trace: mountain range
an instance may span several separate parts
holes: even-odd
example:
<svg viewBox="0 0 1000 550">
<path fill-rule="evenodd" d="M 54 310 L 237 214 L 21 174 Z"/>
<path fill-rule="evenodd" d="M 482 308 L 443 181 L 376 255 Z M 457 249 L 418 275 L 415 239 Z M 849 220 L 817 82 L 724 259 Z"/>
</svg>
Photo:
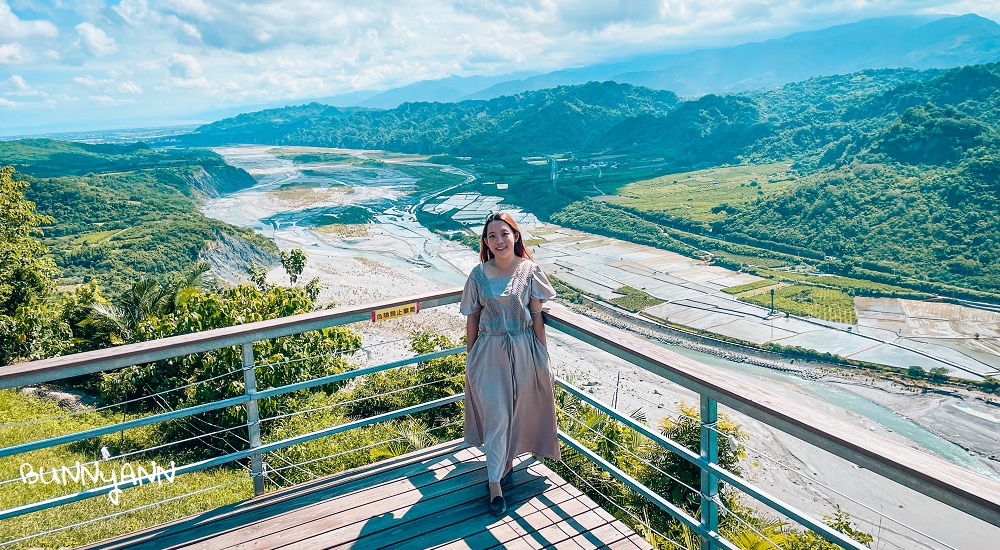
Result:
<svg viewBox="0 0 1000 550">
<path fill-rule="evenodd" d="M 535 90 L 605 80 L 669 90 L 683 97 L 775 87 L 817 76 L 850 73 L 866 69 L 895 68 L 945 68 L 1000 61 L 1000 24 L 975 14 L 958 16 L 935 15 L 874 18 L 820 30 L 796 33 L 783 38 L 725 48 L 697 50 L 692 52 L 647 55 L 625 60 L 564 69 L 542 74 L 515 74 L 492 77 L 473 76 L 421 81 L 382 92 L 367 91 L 315 99 L 316 102 L 342 107 L 355 106 L 391 109 L 407 101 L 454 102 L 471 99 L 483 100 Z"/>
</svg>

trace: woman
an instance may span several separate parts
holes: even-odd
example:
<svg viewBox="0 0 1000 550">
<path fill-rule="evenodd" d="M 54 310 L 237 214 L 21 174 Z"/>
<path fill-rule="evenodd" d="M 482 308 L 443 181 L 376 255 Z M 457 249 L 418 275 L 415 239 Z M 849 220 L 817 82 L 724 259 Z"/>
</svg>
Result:
<svg viewBox="0 0 1000 550">
<path fill-rule="evenodd" d="M 513 458 L 524 452 L 555 459 L 559 459 L 554 398 L 554 378 L 548 366 L 549 361 L 541 312 L 542 303 L 556 293 L 525 247 L 515 221 L 507 213 L 499 212 L 487 216 L 481 237 L 480 263 L 471 272 L 462 294 L 461 311 L 467 318 L 467 335 L 468 351 L 465 384 L 465 441 L 473 446 L 485 446 L 491 514 L 499 516 L 507 512 L 501 484 L 511 471 Z"/>
</svg>

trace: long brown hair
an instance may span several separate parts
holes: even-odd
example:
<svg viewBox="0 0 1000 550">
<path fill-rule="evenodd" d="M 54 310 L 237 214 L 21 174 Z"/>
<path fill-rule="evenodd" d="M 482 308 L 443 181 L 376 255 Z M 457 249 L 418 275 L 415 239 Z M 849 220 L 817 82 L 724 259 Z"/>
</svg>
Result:
<svg viewBox="0 0 1000 550">
<path fill-rule="evenodd" d="M 494 221 L 502 221 L 510 227 L 516 239 L 514 246 L 514 251 L 515 255 L 522 258 L 526 258 L 533 261 L 533 258 L 530 252 L 524 245 L 521 233 L 514 219 L 505 212 L 501 211 L 491 213 L 486 217 L 480 240 L 480 262 L 484 263 L 493 258 L 494 254 L 489 248 L 487 244 L 487 232 L 489 224 Z"/>
</svg>

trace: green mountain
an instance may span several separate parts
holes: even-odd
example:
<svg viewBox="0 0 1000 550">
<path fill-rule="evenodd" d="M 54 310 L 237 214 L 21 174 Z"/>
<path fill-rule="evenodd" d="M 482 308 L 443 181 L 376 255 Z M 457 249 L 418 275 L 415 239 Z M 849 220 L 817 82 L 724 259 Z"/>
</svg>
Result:
<svg viewBox="0 0 1000 550">
<path fill-rule="evenodd" d="M 114 296 L 136 280 L 183 271 L 210 247 L 218 247 L 220 242 L 246 241 L 265 253 L 276 254 L 275 245 L 250 231 L 207 218 L 199 210 L 199 197 L 233 191 L 253 185 L 256 181 L 244 171 L 227 165 L 220 156 L 205 150 L 155 150 L 143 144 L 121 145 L 95 145 L 47 140 L 0 141 L 0 166 L 12 165 L 30 184 L 24 196 L 35 203 L 39 214 L 50 216 L 53 222 L 43 228 L 46 243 L 66 283 L 96 281 Z"/>
<path fill-rule="evenodd" d="M 406 103 L 392 110 L 343 109 L 314 104 L 251 113 L 203 126 L 191 134 L 177 137 L 172 143 L 187 145 L 215 145 L 229 143 L 259 143 L 277 145 L 307 145 L 352 148 L 375 148 L 404 152 L 429 154 L 447 152 L 459 155 L 531 155 L 579 148 L 623 120 L 644 114 L 663 115 L 671 111 L 678 101 L 674 93 L 607 82 L 537 91 L 485 101 L 467 101 L 453 104 L 437 103 Z"/>
<path fill-rule="evenodd" d="M 643 214 L 651 223 L 672 225 L 676 228 L 806 250 L 811 258 L 833 256 L 839 262 L 826 267 L 873 277 L 911 277 L 993 292 L 1000 290 L 1000 265 L 994 252 L 1000 245 L 995 160 L 1000 150 L 1000 63 L 943 70 L 882 69 L 808 80 L 769 90 L 680 101 L 668 92 L 610 82 L 555 88 L 486 101 L 405 104 L 392 110 L 334 109 L 315 104 L 250 114 L 200 127 L 196 133 L 179 138 L 186 143 L 257 142 L 383 149 L 473 157 L 486 178 L 512 182 L 507 198 L 545 216 L 594 194 L 598 185 L 612 193 L 617 185 L 648 177 L 656 171 L 680 171 L 727 164 L 791 162 L 799 178 L 783 193 L 736 204 L 719 204 L 711 223 L 666 216 L 650 207 Z M 630 168 L 614 174 L 575 175 L 553 187 L 546 166 L 529 171 L 519 157 L 569 152 L 576 158 L 598 155 L 613 156 Z"/>
</svg>

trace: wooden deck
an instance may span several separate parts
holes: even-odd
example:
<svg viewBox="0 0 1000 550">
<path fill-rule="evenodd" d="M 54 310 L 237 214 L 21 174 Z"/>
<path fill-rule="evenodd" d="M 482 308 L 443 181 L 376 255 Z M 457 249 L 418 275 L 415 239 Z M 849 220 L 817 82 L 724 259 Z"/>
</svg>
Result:
<svg viewBox="0 0 1000 550">
<path fill-rule="evenodd" d="M 500 519 L 489 515 L 484 456 L 479 450 L 454 442 L 307 483 L 160 526 L 90 545 L 88 549 L 156 550 L 170 548 L 200 549 L 341 548 L 387 548 L 410 549 L 443 548 L 593 548 L 648 549 L 651 545 L 541 463 L 527 457 L 516 465 L 511 484 L 506 491 L 508 514 Z"/>
</svg>

